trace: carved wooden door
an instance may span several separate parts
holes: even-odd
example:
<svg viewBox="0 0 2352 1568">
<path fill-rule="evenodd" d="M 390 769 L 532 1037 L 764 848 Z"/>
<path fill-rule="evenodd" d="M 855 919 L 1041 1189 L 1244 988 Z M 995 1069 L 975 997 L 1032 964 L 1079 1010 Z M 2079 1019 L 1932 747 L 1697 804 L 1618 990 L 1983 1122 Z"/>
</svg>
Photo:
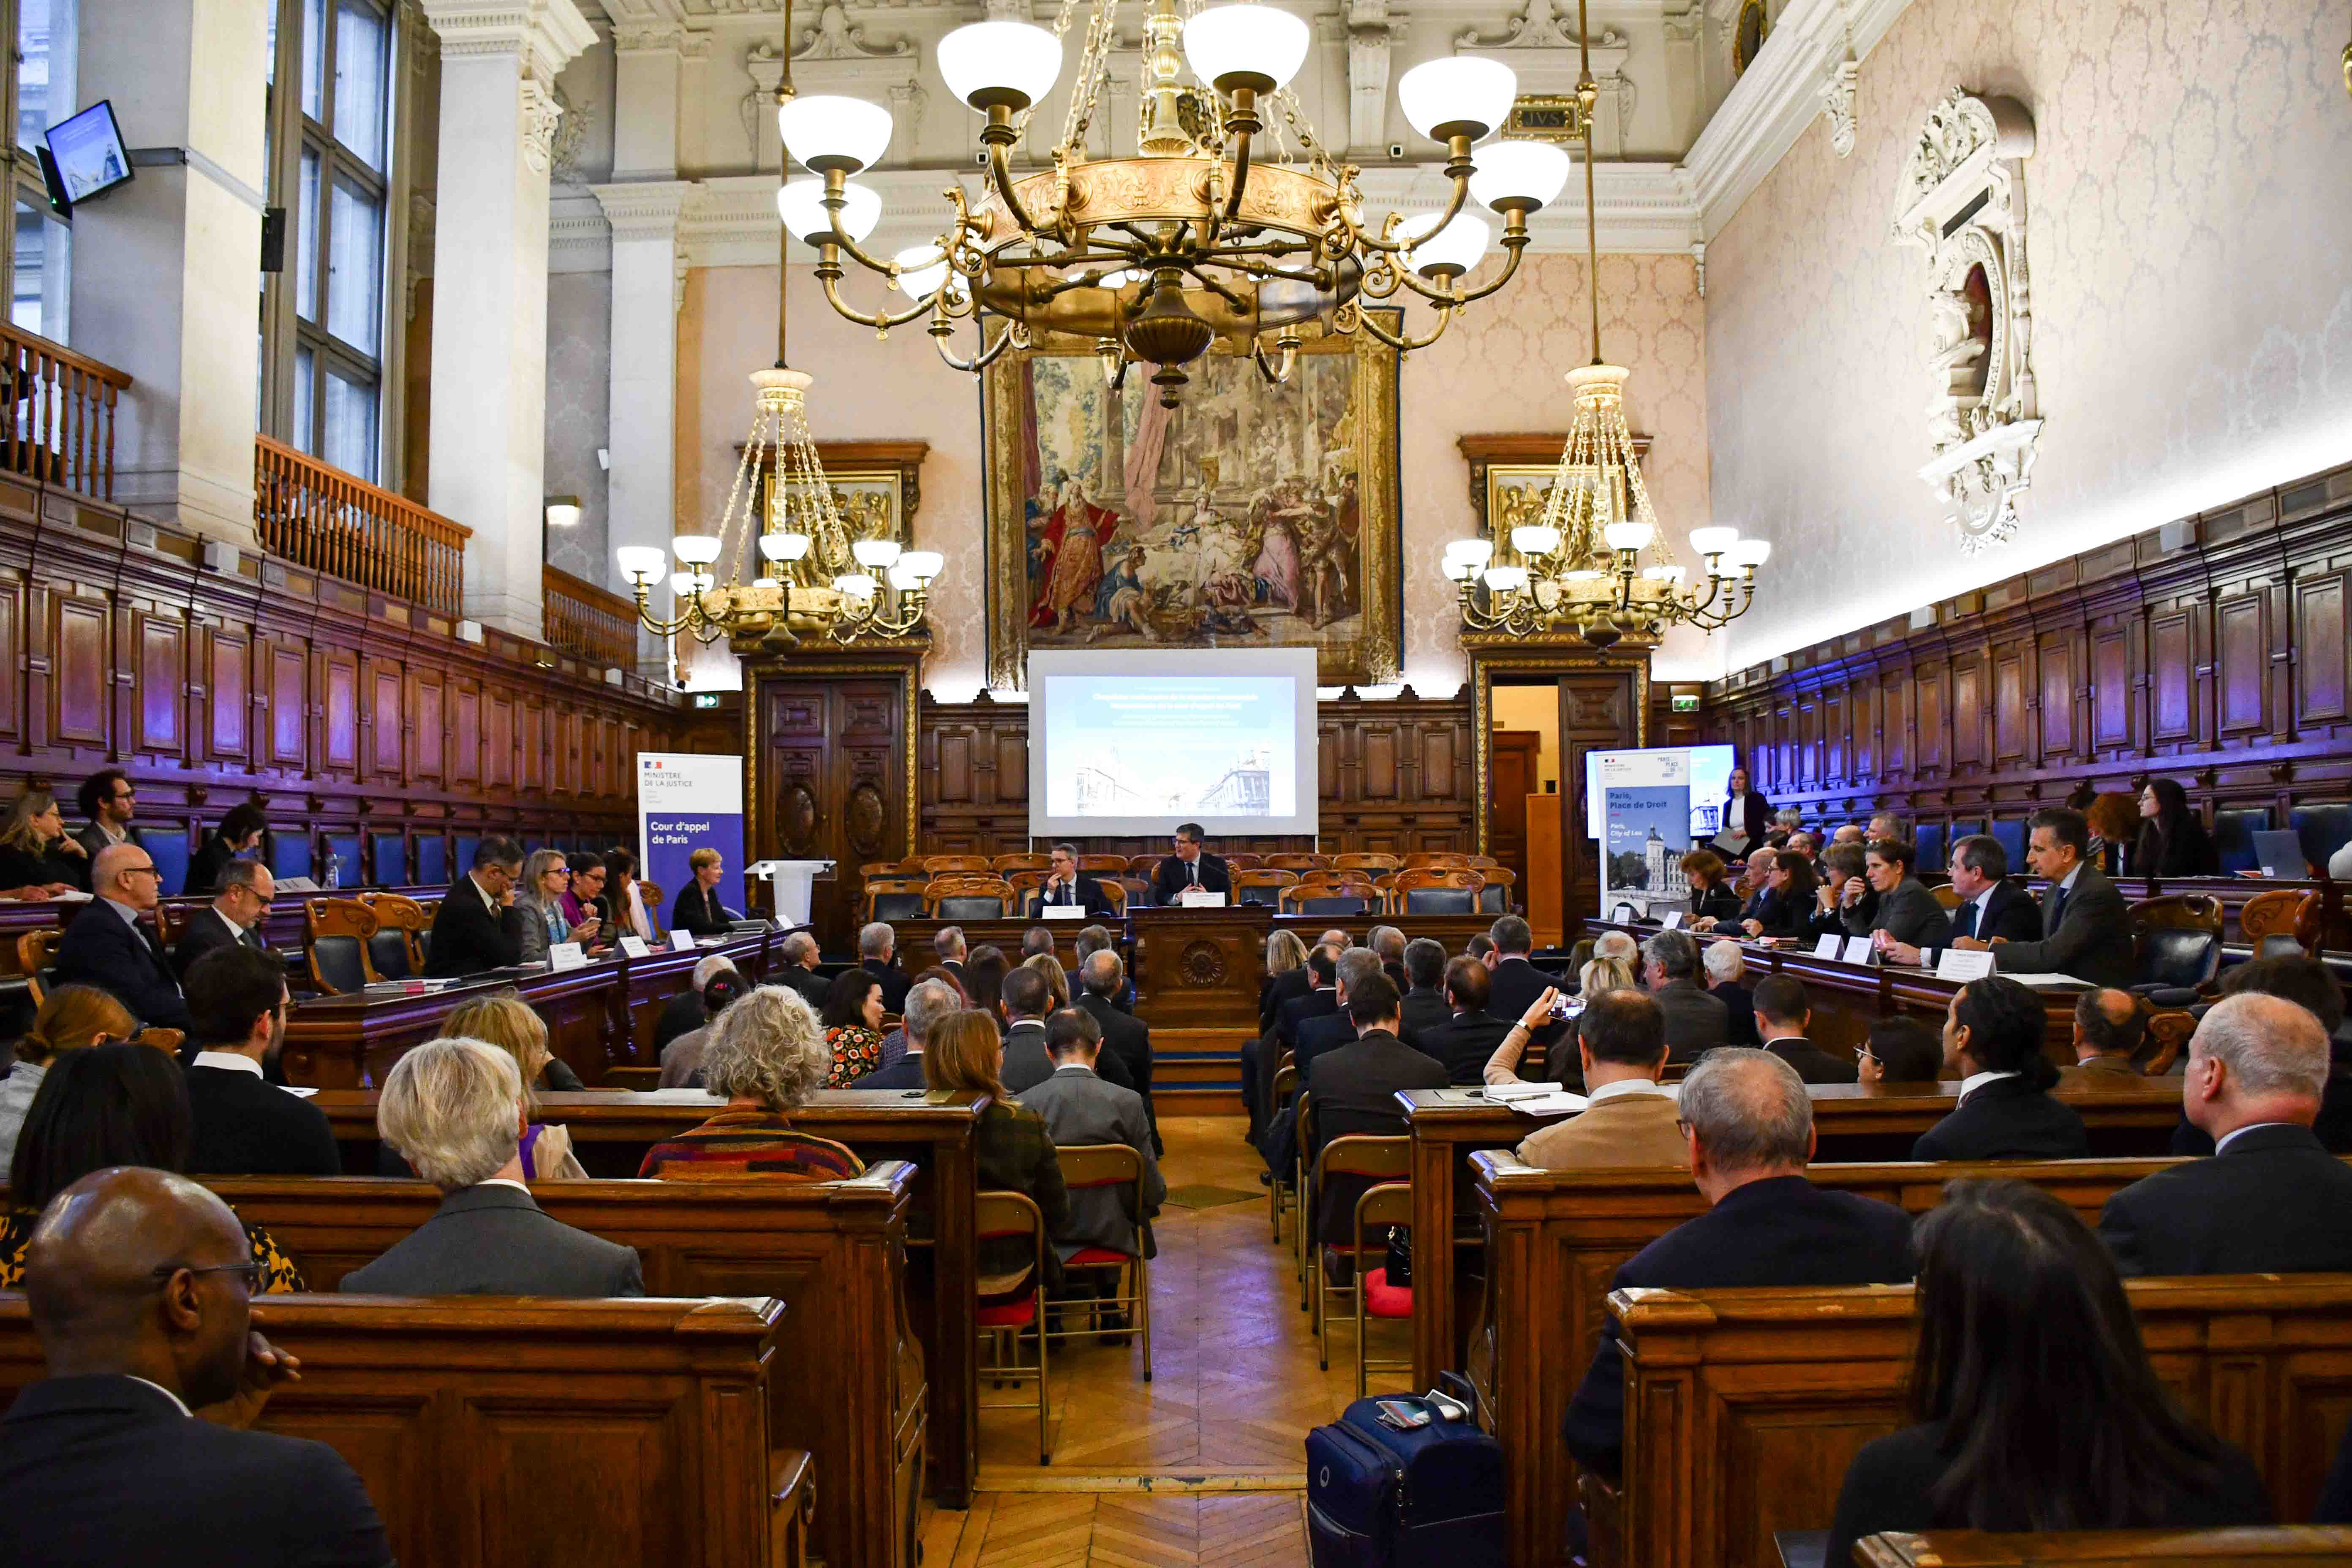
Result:
<svg viewBox="0 0 2352 1568">
<path fill-rule="evenodd" d="M 1525 888 L 1529 873 L 1527 858 L 1528 797 L 1538 789 L 1541 737 L 1537 731 L 1497 730 L 1492 737 L 1487 852 L 1516 874 L 1519 889 Z M 1516 891 L 1514 901 L 1525 904 L 1525 893 Z"/>
<path fill-rule="evenodd" d="M 752 786 L 760 791 L 758 858 L 829 858 L 836 862 L 835 876 L 814 884 L 810 918 L 827 953 L 851 951 L 857 922 L 861 864 L 901 858 L 911 853 L 907 811 L 906 678 L 893 674 L 828 679 L 770 677 L 760 681 L 760 764 Z"/>
<path fill-rule="evenodd" d="M 1559 677 L 1560 800 L 1567 816 L 1562 825 L 1563 911 L 1570 921 L 1599 913 L 1601 874 L 1598 845 L 1590 835 L 1585 800 L 1586 754 L 1591 752 L 1629 749 L 1641 745 L 1640 681 L 1637 672 L 1630 668 L 1580 671 Z"/>
</svg>

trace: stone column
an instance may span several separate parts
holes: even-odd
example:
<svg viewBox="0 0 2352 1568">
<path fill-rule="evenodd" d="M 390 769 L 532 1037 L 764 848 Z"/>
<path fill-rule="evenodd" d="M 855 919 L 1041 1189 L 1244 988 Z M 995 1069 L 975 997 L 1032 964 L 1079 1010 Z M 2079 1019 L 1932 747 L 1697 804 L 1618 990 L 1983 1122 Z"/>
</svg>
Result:
<svg viewBox="0 0 2352 1568">
<path fill-rule="evenodd" d="M 114 499 L 195 531 L 253 548 L 254 446 L 259 359 L 256 321 L 264 188 L 268 0 L 80 0 L 77 99 L 82 105 L 110 99 L 128 149 L 172 151 L 170 158 L 141 162 L 131 183 L 77 208 L 73 222 L 71 348 L 129 373 L 134 383 L 117 410 Z"/>
<path fill-rule="evenodd" d="M 545 373 L 551 146 L 560 111 L 551 91 L 557 75 L 596 37 L 572 0 L 423 0 L 426 16 L 441 40 L 442 61 L 436 211 L 428 505 L 473 531 L 465 557 L 467 617 L 533 639 L 541 637 Z"/>
</svg>

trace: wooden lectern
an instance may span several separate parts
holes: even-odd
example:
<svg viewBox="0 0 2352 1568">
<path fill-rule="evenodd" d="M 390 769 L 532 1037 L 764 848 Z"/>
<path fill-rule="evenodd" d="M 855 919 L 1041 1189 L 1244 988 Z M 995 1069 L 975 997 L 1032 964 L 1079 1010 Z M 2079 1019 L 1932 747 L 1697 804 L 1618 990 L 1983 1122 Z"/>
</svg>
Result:
<svg viewBox="0 0 2352 1568">
<path fill-rule="evenodd" d="M 1522 889 L 1528 918 L 1537 948 L 1558 947 L 1566 941 L 1561 801 L 1558 794 L 1543 794 L 1526 796 L 1526 877 Z"/>
</svg>

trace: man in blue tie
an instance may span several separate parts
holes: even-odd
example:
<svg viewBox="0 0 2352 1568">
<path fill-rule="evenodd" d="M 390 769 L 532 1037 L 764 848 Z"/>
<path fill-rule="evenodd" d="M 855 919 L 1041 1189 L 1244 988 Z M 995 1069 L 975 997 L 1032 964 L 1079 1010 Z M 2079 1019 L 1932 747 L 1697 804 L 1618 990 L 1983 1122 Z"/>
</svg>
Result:
<svg viewBox="0 0 2352 1568">
<path fill-rule="evenodd" d="M 1953 845 L 1949 880 L 1962 902 L 1949 913 L 1949 938 L 1944 946 L 1919 947 L 1893 942 L 1885 949 L 1888 961 L 1897 964 L 1938 965 L 1946 946 L 1981 946 L 1994 937 L 2012 942 L 2033 942 L 2042 935 L 2041 915 L 2032 900 L 2023 889 L 2007 881 L 2007 852 L 1997 839 L 1986 835 L 1964 837 Z"/>
</svg>

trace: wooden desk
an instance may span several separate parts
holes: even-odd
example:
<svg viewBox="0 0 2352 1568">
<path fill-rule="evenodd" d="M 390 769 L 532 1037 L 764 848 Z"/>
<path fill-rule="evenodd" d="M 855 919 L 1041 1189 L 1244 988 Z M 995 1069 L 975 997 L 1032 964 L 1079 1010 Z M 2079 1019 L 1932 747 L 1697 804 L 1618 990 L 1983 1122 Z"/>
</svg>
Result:
<svg viewBox="0 0 2352 1568">
<path fill-rule="evenodd" d="M 2292 1525 L 2191 1531 L 2133 1531 L 2018 1533 L 1937 1531 L 1924 1533 L 1890 1532 L 1857 1542 L 1858 1560 L 1871 1568 L 2052 1568 L 2061 1564 L 2082 1568 L 2137 1568 L 2154 1563 L 2238 1568 L 2249 1563 L 2339 1564 L 2352 1560 L 2352 1527 Z"/>
<path fill-rule="evenodd" d="M 915 1303 L 916 1326 L 924 1342 L 933 1414 L 929 1423 L 933 1494 L 945 1507 L 966 1508 L 977 1466 L 977 1251 L 973 1230 L 977 1188 L 976 1142 L 981 1097 L 918 1091 L 824 1090 L 792 1118 L 797 1128 L 851 1146 L 866 1162 L 903 1159 L 918 1168 L 912 1230 L 929 1236 L 931 1266 L 929 1300 Z M 634 1178 L 650 1144 L 702 1123 L 721 1103 L 698 1090 L 550 1093 L 536 1097 L 540 1120 L 567 1127 L 576 1153 L 592 1177 Z M 329 1117 L 349 1174 L 374 1174 L 378 1167 L 374 1092 L 326 1089 L 313 1100 Z"/>
<path fill-rule="evenodd" d="M 1448 1089 L 1400 1092 L 1411 1138 L 1416 1257 L 1413 1301 L 1414 1384 L 1430 1387 L 1439 1372 L 1462 1366 L 1465 1325 L 1457 1298 L 1456 1249 L 1417 1239 L 1453 1236 L 1457 1219 L 1473 1214 L 1468 1154 L 1478 1149 L 1511 1149 L 1533 1131 L 1559 1119 L 1527 1116 L 1486 1100 L 1478 1089 Z M 1934 1085 L 1810 1085 L 1819 1144 L 1818 1163 L 1906 1159 L 1913 1141 L 1955 1107 L 1958 1084 Z M 2083 1114 L 2095 1157 L 2124 1158 L 2164 1155 L 2181 1111 L 2178 1079 L 2150 1079 L 2146 1089 L 2085 1089 L 2079 1070 L 2063 1071 L 2057 1094 Z"/>
</svg>

